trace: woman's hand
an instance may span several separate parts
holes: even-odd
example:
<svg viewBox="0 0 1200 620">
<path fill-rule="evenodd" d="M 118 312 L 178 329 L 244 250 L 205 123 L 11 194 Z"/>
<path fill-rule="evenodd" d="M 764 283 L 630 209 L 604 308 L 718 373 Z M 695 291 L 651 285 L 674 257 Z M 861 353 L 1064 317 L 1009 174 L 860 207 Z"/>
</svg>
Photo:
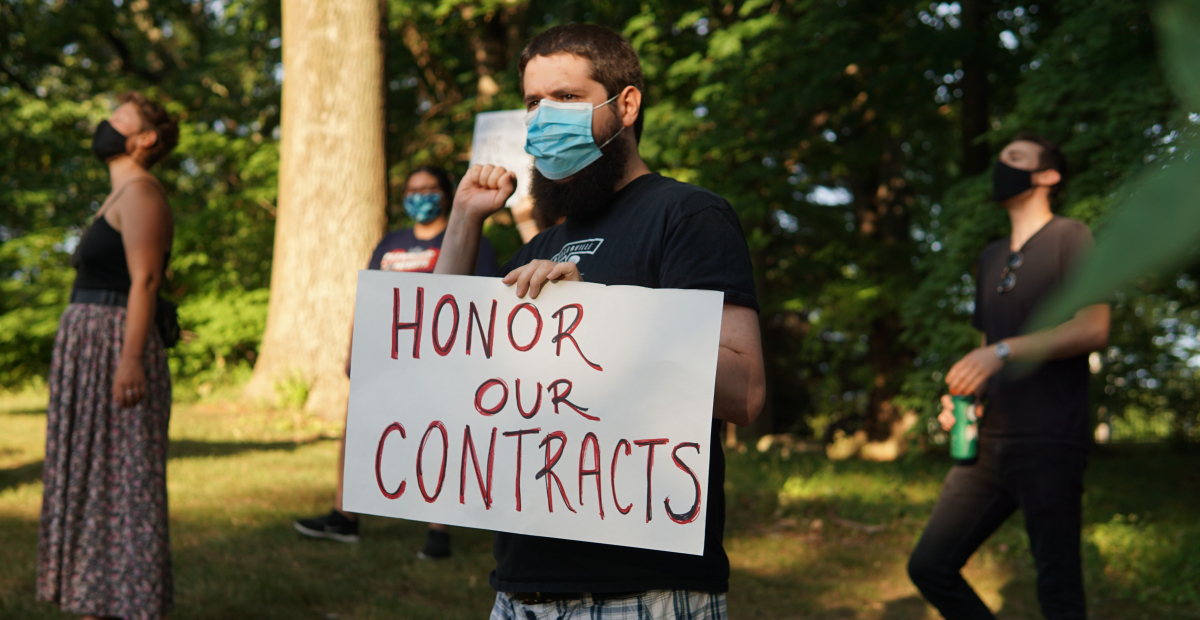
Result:
<svg viewBox="0 0 1200 620">
<path fill-rule="evenodd" d="M 555 262 L 547 260 L 534 260 L 526 265 L 511 272 L 503 278 L 503 283 L 510 286 L 516 283 L 516 293 L 519 298 L 524 298 L 527 292 L 531 299 L 536 299 L 546 282 L 559 281 L 583 281 L 582 277 L 576 264 L 571 262 Z"/>
<path fill-rule="evenodd" d="M 145 397 L 146 389 L 145 373 L 141 360 L 123 357 L 118 364 L 115 375 L 113 386 L 113 393 L 114 399 L 122 408 L 134 407 Z"/>
</svg>

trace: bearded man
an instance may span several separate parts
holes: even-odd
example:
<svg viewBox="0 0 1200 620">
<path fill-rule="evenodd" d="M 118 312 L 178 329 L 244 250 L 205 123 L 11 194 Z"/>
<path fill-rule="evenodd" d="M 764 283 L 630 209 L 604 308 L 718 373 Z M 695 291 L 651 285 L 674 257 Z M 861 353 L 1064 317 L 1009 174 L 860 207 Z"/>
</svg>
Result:
<svg viewBox="0 0 1200 620">
<path fill-rule="evenodd" d="M 531 192 L 535 204 L 566 219 L 535 236 L 498 273 L 520 298 L 535 298 L 548 283 L 566 280 L 654 288 L 707 289 L 725 293 L 713 411 L 705 548 L 701 557 L 659 551 L 497 532 L 494 547 L 497 565 L 489 580 L 498 593 L 491 619 L 560 618 L 688 618 L 694 620 L 725 619 L 730 564 L 723 548 L 724 508 L 724 462 L 719 435 L 722 420 L 745 426 L 756 418 L 764 401 L 765 385 L 752 266 L 739 220 L 727 201 L 709 191 L 650 172 L 637 151 L 643 123 L 643 76 L 638 56 L 626 40 L 610 30 L 591 25 L 575 24 L 551 28 L 531 40 L 519 60 L 520 81 L 527 110 L 527 150 L 535 159 Z M 514 174 L 502 168 L 479 166 L 471 168 L 459 186 L 436 273 L 473 275 L 483 220 L 502 207 L 515 188 Z"/>
</svg>

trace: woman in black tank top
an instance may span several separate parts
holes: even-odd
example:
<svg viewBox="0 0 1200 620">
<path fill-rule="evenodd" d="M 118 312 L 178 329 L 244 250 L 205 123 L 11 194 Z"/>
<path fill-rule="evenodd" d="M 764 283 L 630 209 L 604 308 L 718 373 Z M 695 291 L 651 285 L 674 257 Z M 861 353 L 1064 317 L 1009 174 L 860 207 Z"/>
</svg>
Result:
<svg viewBox="0 0 1200 620">
<path fill-rule="evenodd" d="M 111 291 L 127 297 L 133 285 L 126 256 L 124 236 L 103 216 L 97 216 L 85 231 L 71 259 L 71 265 L 78 271 L 72 291 Z M 129 181 L 114 193 L 107 202 L 115 205 L 129 186 L 138 183 L 157 184 L 153 179 L 143 178 Z M 170 255 L 169 244 L 163 255 L 158 281 L 164 278 Z M 87 296 L 83 293 L 76 293 L 76 297 Z M 120 392 L 114 392 L 114 396 L 118 396 Z"/>
<path fill-rule="evenodd" d="M 114 189 L 84 233 L 71 262 L 78 272 L 69 304 L 60 321 L 48 382 L 50 390 L 36 598 L 58 604 L 63 611 L 91 618 L 110 617 L 156 619 L 164 617 L 173 607 L 172 568 L 167 524 L 166 463 L 171 395 L 169 371 L 162 339 L 154 325 L 156 299 L 170 253 L 174 226 L 164 190 L 147 169 L 168 154 L 178 141 L 178 129 L 161 106 L 137 93 L 128 93 L 110 118 L 100 124 L 93 139 L 93 151 L 109 170 Z"/>
</svg>

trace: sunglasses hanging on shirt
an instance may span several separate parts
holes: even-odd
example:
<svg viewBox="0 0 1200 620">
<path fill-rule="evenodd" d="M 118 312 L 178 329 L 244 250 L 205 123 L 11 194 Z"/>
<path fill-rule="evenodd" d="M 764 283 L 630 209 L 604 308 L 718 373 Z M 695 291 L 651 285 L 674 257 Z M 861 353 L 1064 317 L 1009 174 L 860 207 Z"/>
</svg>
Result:
<svg viewBox="0 0 1200 620">
<path fill-rule="evenodd" d="M 1002 294 L 1014 290 L 1016 283 L 1016 271 L 1023 263 L 1023 256 L 1019 251 L 1011 253 L 1001 274 L 999 285 L 997 288 L 998 293 Z"/>
</svg>

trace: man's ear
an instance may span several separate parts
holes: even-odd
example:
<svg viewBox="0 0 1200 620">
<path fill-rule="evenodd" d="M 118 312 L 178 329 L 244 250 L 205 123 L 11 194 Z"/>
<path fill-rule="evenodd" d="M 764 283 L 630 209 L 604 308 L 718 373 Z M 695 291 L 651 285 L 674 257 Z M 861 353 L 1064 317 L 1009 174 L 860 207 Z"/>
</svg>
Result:
<svg viewBox="0 0 1200 620">
<path fill-rule="evenodd" d="M 638 117 L 642 103 L 642 94 L 636 87 L 628 86 L 619 94 L 617 99 L 620 103 L 621 122 L 624 127 L 633 127 Z"/>
<path fill-rule="evenodd" d="M 1034 186 L 1045 187 L 1052 187 L 1058 184 L 1063 179 L 1058 170 L 1050 169 L 1034 172 L 1031 179 Z"/>
</svg>

